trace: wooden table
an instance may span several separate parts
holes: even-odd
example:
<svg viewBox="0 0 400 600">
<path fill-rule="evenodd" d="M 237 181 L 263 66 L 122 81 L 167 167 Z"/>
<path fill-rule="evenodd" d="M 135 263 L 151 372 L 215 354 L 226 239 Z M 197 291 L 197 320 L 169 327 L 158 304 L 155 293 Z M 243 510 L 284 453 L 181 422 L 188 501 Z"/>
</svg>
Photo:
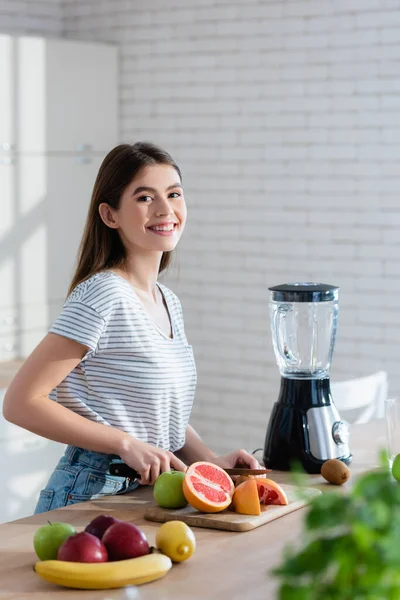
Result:
<svg viewBox="0 0 400 600">
<path fill-rule="evenodd" d="M 280 562 L 282 551 L 287 544 L 295 542 L 301 534 L 305 509 L 301 509 L 249 532 L 237 533 L 195 528 L 197 543 L 196 552 L 190 560 L 173 566 L 172 570 L 162 579 L 142 586 L 123 589 L 102 591 L 87 591 L 63 589 L 44 582 L 33 572 L 32 567 L 36 560 L 32 542 L 36 529 L 48 520 L 69 522 L 81 531 L 94 516 L 105 513 L 134 523 L 143 529 L 150 544 L 154 546 L 155 536 L 159 524 L 145 521 L 143 517 L 144 508 L 151 500 L 151 488 L 143 488 L 130 494 L 105 498 L 75 505 L 47 513 L 0 525 L 0 600 L 69 600 L 73 598 L 89 600 L 186 600 L 197 599 L 240 600 L 247 598 L 264 600 L 275 597 L 276 582 L 268 571 Z M 385 446 L 384 421 L 377 421 L 366 425 L 353 426 L 351 434 L 351 449 L 353 453 L 352 478 L 343 486 L 337 489 L 345 491 L 357 475 L 373 468 L 378 464 L 377 450 Z M 333 488 L 318 475 L 309 475 L 307 485 L 322 489 Z M 288 482 L 288 473 L 273 472 L 273 478 L 280 483 Z"/>
</svg>

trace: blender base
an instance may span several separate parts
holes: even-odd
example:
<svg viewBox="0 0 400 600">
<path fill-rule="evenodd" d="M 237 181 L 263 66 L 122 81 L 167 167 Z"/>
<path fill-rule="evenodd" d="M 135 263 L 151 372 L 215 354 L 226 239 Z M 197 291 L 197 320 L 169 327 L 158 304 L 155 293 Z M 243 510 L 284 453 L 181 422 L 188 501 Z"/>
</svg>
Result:
<svg viewBox="0 0 400 600">
<path fill-rule="evenodd" d="M 352 456 L 348 451 L 342 456 L 335 454 L 322 459 L 314 457 L 310 449 L 309 429 L 306 415 L 309 408 L 327 407 L 333 403 L 330 393 L 329 378 L 317 379 L 291 379 L 282 377 L 280 393 L 278 400 L 274 405 L 268 426 L 265 442 L 263 460 L 266 468 L 288 471 L 293 469 L 299 462 L 307 473 L 314 474 L 319 474 L 323 463 L 330 458 L 336 458 L 348 465 L 352 460 Z M 319 431 L 319 435 L 332 437 L 333 422 L 326 424 L 326 431 Z M 337 450 L 341 451 L 338 445 Z"/>
</svg>

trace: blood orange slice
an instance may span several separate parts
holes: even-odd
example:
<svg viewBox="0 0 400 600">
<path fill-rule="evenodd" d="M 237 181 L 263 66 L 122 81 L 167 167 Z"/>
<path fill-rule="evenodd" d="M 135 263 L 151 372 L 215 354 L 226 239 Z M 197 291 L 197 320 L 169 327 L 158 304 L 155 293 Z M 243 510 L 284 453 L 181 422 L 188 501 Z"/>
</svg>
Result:
<svg viewBox="0 0 400 600">
<path fill-rule="evenodd" d="M 196 462 L 189 466 L 185 474 L 183 482 L 183 492 L 188 503 L 193 507 L 200 511 L 210 513 L 222 511 L 230 505 L 234 487 L 233 481 L 227 473 L 221 468 L 214 464 L 206 462 Z"/>
<path fill-rule="evenodd" d="M 275 482 L 267 478 L 255 478 L 254 481 L 256 481 L 258 492 L 260 504 L 271 505 L 288 505 L 288 499 L 283 489 Z"/>
</svg>

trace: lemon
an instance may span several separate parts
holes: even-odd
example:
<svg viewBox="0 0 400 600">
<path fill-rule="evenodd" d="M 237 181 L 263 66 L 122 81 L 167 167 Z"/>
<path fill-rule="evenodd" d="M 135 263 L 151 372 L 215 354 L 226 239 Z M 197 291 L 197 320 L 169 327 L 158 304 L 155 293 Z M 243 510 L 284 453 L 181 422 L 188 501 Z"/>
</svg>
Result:
<svg viewBox="0 0 400 600">
<path fill-rule="evenodd" d="M 190 558 L 195 550 L 196 542 L 194 534 L 190 527 L 185 522 L 175 520 L 173 521 L 169 521 L 160 526 L 156 535 L 156 545 L 159 550 L 174 562 L 181 562 Z"/>
<path fill-rule="evenodd" d="M 400 454 L 397 454 L 395 458 L 394 459 L 392 466 L 392 474 L 395 480 L 396 479 L 399 483 L 400 481 Z"/>
</svg>

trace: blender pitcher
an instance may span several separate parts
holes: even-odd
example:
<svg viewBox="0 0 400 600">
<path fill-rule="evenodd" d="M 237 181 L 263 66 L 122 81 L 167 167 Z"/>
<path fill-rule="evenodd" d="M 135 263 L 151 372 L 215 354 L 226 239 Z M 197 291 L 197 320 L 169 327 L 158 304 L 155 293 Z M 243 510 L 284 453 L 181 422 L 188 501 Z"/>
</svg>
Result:
<svg viewBox="0 0 400 600">
<path fill-rule="evenodd" d="M 281 377 L 281 385 L 278 400 L 274 405 L 268 427 L 264 449 L 264 462 L 266 467 L 284 470 L 289 470 L 293 461 L 299 460 L 308 473 L 319 473 L 323 462 L 330 458 L 337 458 L 349 464 L 352 458 L 348 448 L 348 432 L 346 424 L 341 419 L 331 397 L 329 373 L 336 336 L 338 313 L 338 287 L 320 283 L 295 283 L 270 287 L 270 316 L 273 346 Z"/>
</svg>

